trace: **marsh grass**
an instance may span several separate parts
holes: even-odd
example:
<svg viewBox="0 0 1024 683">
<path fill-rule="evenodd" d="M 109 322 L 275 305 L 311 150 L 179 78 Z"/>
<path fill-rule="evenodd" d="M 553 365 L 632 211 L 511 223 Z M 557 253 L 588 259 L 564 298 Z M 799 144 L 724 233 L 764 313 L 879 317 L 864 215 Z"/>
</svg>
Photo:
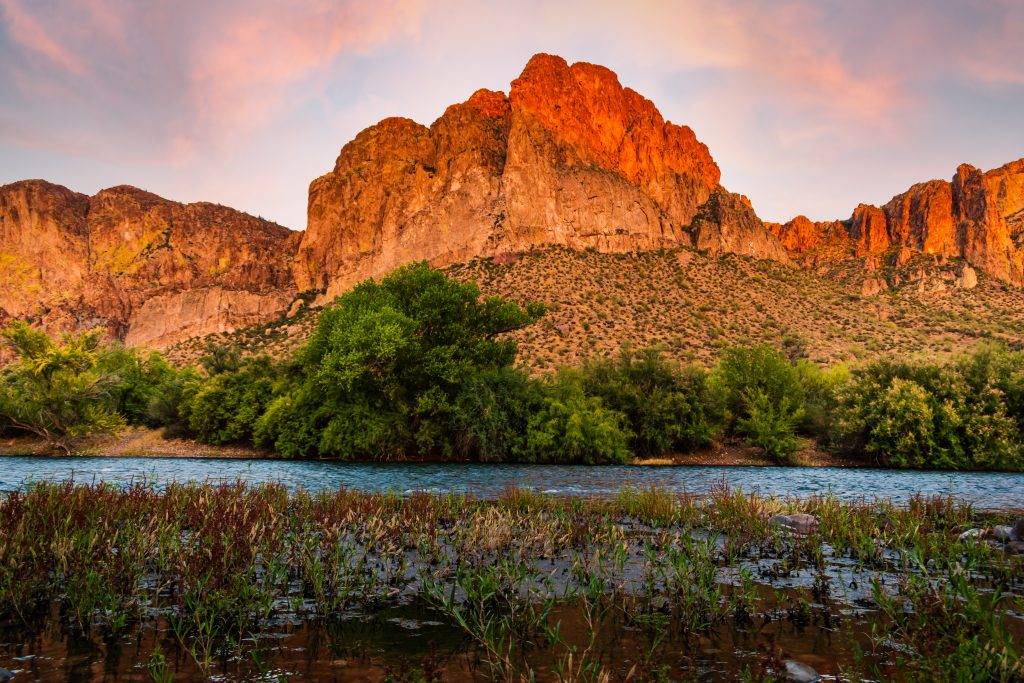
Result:
<svg viewBox="0 0 1024 683">
<path fill-rule="evenodd" d="M 928 679 L 944 671 L 983 672 L 986 680 L 1019 680 L 1024 584 L 1023 559 L 981 539 L 959 540 L 964 529 L 1008 520 L 947 498 L 915 498 L 905 507 L 882 501 L 845 503 L 829 496 L 799 500 L 766 498 L 721 486 L 706 496 L 675 495 L 655 488 L 629 489 L 601 498 L 555 497 L 513 488 L 491 501 L 459 496 L 288 492 L 282 485 L 174 484 L 162 490 L 146 485 L 40 483 L 0 498 L 0 621 L 32 630 L 57 618 L 63 627 L 100 642 L 160 622 L 170 638 L 135 664 L 157 681 L 173 677 L 172 659 L 161 647 L 177 646 L 203 674 L 244 661 L 263 671 L 259 644 L 287 623 L 335 623 L 400 607 L 421 611 L 463 639 L 465 655 L 480 676 L 500 680 L 588 681 L 691 678 L 710 665 L 756 681 L 780 676 L 779 650 L 803 647 L 814 633 L 835 634 L 834 674 Z M 807 512 L 821 520 L 818 529 L 804 537 L 786 534 L 769 521 L 778 512 Z M 433 658 L 407 669 L 417 676 L 443 669 Z"/>
</svg>

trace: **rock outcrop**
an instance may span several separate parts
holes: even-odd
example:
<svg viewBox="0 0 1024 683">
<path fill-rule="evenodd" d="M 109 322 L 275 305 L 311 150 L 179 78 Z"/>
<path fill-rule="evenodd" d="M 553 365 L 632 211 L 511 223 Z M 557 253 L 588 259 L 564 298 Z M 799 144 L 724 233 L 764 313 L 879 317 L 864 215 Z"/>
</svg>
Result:
<svg viewBox="0 0 1024 683">
<path fill-rule="evenodd" d="M 733 253 L 758 258 L 789 262 L 788 255 L 779 240 L 756 215 L 750 202 L 745 196 L 729 192 L 719 188 L 702 207 L 693 224 L 693 228 L 696 248 L 715 256 L 725 253 Z"/>
<path fill-rule="evenodd" d="M 32 180 L 0 186 L 0 308 L 8 317 L 29 319 L 52 329 L 81 329 L 104 325 L 112 335 L 134 344 L 162 347 L 186 337 L 261 323 L 288 306 L 296 292 L 289 265 L 300 235 L 285 228 L 220 205 L 205 203 L 181 204 L 129 186 L 110 188 L 89 197 L 44 181 Z"/>
<path fill-rule="evenodd" d="M 893 250 L 891 262 L 899 267 L 909 263 L 916 254 L 932 254 L 941 262 L 950 257 L 959 258 L 993 278 L 1018 285 L 1024 285 L 1024 158 L 987 172 L 966 164 L 960 166 L 951 182 L 936 180 L 919 183 L 893 198 L 882 207 L 860 204 L 848 221 L 813 223 L 801 215 L 782 225 L 768 224 L 791 257 L 802 264 L 838 261 L 849 258 L 864 258 L 868 264 L 875 264 L 881 255 Z M 977 284 L 974 269 L 964 282 Z"/>
<path fill-rule="evenodd" d="M 465 102 L 448 108 L 429 128 L 406 119 L 387 119 L 367 129 L 343 148 L 332 171 L 310 184 L 308 227 L 295 260 L 295 279 L 301 289 L 323 289 L 330 297 L 365 277 L 379 275 L 411 260 L 426 259 L 441 266 L 481 256 L 499 256 L 551 245 L 619 252 L 695 244 L 714 253 L 734 251 L 762 258 L 789 259 L 746 201 L 719 188 L 720 172 L 708 150 L 688 127 L 666 122 L 650 100 L 621 85 L 612 70 L 586 63 L 568 64 L 559 57 L 540 54 L 532 58 L 508 94 L 480 90 Z"/>
</svg>

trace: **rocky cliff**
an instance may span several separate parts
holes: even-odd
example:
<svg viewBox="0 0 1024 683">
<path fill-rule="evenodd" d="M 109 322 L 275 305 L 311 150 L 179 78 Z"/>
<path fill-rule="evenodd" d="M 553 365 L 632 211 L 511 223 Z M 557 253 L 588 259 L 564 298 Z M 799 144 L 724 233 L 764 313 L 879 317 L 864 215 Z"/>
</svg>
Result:
<svg viewBox="0 0 1024 683">
<path fill-rule="evenodd" d="M 289 261 L 300 237 L 286 228 L 225 207 L 208 203 L 180 204 L 129 186 L 110 188 L 90 197 L 44 181 L 27 180 L 0 187 L 0 318 L 25 318 L 54 329 L 75 329 L 101 326 L 131 344 L 161 347 L 187 337 L 262 323 L 288 305 L 295 292 Z"/>
<path fill-rule="evenodd" d="M 451 106 L 429 128 L 406 119 L 387 119 L 367 129 L 342 149 L 333 170 L 310 184 L 308 226 L 295 261 L 295 279 L 301 289 L 323 289 L 333 296 L 360 279 L 384 273 L 413 259 L 428 259 L 437 266 L 555 245 L 620 252 L 686 245 L 716 253 L 733 252 L 787 261 L 788 256 L 743 198 L 719 187 L 720 173 L 708 150 L 689 128 L 665 121 L 650 100 L 621 85 L 612 70 L 586 63 L 568 64 L 558 56 L 534 56 L 506 94 L 481 89 L 464 103 Z"/>
<path fill-rule="evenodd" d="M 818 265 L 850 258 L 864 258 L 869 267 L 887 254 L 894 265 L 902 265 L 918 254 L 929 254 L 939 259 L 958 258 L 998 280 L 1018 285 L 1024 284 L 1024 158 L 985 173 L 969 164 L 960 165 L 951 181 L 933 180 L 916 184 L 881 207 L 859 204 L 849 220 L 813 223 L 801 215 L 784 224 L 772 224 L 768 226 L 794 260 L 806 265 Z"/>
</svg>

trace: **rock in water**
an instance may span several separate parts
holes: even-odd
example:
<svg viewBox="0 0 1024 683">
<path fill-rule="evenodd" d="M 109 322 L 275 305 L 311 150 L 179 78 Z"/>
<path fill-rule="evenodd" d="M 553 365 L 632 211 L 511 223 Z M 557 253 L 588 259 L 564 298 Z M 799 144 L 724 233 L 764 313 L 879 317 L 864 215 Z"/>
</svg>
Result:
<svg viewBox="0 0 1024 683">
<path fill-rule="evenodd" d="M 795 683 L 814 683 L 821 681 L 821 677 L 812 667 L 794 660 L 785 660 L 786 680 Z"/>
<path fill-rule="evenodd" d="M 815 532 L 819 525 L 819 521 L 815 516 L 804 513 L 795 513 L 789 515 L 779 514 L 772 517 L 770 521 L 774 524 L 794 533 L 802 535 L 806 535 Z"/>
</svg>

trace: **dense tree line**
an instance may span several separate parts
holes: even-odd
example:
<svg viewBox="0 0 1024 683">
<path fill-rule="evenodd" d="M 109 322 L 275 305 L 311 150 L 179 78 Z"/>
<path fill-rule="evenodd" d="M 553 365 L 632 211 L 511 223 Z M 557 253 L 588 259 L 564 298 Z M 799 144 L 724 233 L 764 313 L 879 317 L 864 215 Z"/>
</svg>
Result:
<svg viewBox="0 0 1024 683">
<path fill-rule="evenodd" d="M 324 310 L 307 344 L 290 359 L 244 358 L 232 348 L 210 347 L 197 368 L 175 369 L 160 356 L 105 343 L 93 332 L 53 340 L 21 323 L 3 333 L 18 358 L 0 373 L 0 430 L 33 433 L 68 453 L 82 438 L 129 424 L 163 428 L 169 436 L 189 436 L 211 444 L 248 443 L 294 458 L 411 459 L 595 463 L 625 463 L 636 457 L 691 452 L 724 437 L 744 440 L 782 463 L 790 463 L 808 440 L 882 466 L 960 469 L 1024 469 L 1024 354 L 991 345 L 947 363 L 881 360 L 851 370 L 843 366 L 824 369 L 765 345 L 726 349 L 715 367 L 682 366 L 653 349 L 623 349 L 616 357 L 598 359 L 536 379 L 516 365 L 516 345 L 506 334 L 537 321 L 544 309 L 481 296 L 476 285 L 458 282 L 423 264 L 414 264 L 377 281 L 365 281 Z"/>
</svg>

